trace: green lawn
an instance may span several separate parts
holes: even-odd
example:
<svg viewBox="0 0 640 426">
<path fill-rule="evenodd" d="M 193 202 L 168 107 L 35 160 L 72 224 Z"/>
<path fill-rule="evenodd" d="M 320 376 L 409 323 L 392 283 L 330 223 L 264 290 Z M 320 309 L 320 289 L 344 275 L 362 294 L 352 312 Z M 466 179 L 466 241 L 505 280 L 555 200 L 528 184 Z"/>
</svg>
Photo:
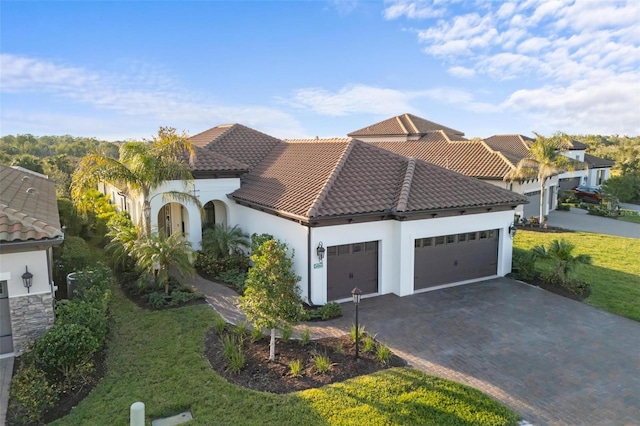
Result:
<svg viewBox="0 0 640 426">
<path fill-rule="evenodd" d="M 334 385 L 288 395 L 277 395 L 252 391 L 228 383 L 212 370 L 203 354 L 204 338 L 216 315 L 208 305 L 200 305 L 153 312 L 142 310 L 125 298 L 119 290 L 114 290 L 112 307 L 113 323 L 108 344 L 107 373 L 102 382 L 66 417 L 53 423 L 57 425 L 123 425 L 129 423 L 129 407 L 133 402 L 142 401 L 146 404 L 147 419 L 169 416 L 190 408 L 195 419 L 190 425 L 240 424 L 309 425 L 367 424 L 446 425 L 514 425 L 519 416 L 478 391 L 462 385 L 428 376 L 410 368 L 397 368 Z"/>
<path fill-rule="evenodd" d="M 633 223 L 640 224 L 640 216 L 619 216 L 618 219 L 619 220 Z"/>
<path fill-rule="evenodd" d="M 640 241 L 636 239 L 581 232 L 551 233 L 546 233 L 527 231 L 518 231 L 514 241 L 514 248 L 529 249 L 536 245 L 542 244 L 547 245 L 551 240 L 563 238 L 575 244 L 574 254 L 590 254 L 593 260 L 593 265 L 581 267 L 578 271 L 578 275 L 590 283 L 592 287 L 592 294 L 583 302 L 621 316 L 640 321 L 640 255 Z"/>
</svg>

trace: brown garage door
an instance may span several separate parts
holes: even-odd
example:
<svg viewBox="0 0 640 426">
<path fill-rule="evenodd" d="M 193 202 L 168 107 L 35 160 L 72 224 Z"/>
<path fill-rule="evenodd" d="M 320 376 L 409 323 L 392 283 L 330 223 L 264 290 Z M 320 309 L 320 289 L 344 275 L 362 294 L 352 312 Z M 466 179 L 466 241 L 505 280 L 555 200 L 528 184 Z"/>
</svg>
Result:
<svg viewBox="0 0 640 426">
<path fill-rule="evenodd" d="M 487 230 L 483 231 L 424 238 L 415 240 L 414 279 L 414 289 L 416 290 L 478 278 L 497 274 L 498 251 L 498 230 Z"/>
<path fill-rule="evenodd" d="M 378 241 L 370 241 L 336 246 L 329 246 L 327 250 L 327 295 L 328 301 L 337 300 L 351 297 L 351 292 L 357 285 L 364 295 L 378 292 Z"/>
</svg>

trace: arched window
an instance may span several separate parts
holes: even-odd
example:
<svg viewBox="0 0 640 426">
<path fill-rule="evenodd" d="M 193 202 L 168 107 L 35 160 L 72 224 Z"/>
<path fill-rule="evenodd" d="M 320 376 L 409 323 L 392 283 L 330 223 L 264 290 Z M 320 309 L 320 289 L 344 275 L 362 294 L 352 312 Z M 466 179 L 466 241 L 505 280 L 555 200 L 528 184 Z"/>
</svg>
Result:
<svg viewBox="0 0 640 426">
<path fill-rule="evenodd" d="M 215 223 L 215 209 L 214 204 L 212 201 L 208 201 L 203 207 L 205 216 L 204 214 L 203 228 L 207 228 L 214 227 Z"/>
</svg>

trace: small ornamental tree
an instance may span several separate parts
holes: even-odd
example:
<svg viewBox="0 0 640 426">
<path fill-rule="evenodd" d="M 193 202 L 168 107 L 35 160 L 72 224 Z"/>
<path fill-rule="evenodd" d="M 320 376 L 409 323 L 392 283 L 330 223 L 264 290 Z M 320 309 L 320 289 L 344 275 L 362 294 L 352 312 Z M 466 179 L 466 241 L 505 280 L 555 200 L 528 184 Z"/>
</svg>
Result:
<svg viewBox="0 0 640 426">
<path fill-rule="evenodd" d="M 272 239 L 264 242 L 253 252 L 251 259 L 255 264 L 249 271 L 246 283 L 245 295 L 240 298 L 240 306 L 256 328 L 266 328 L 271 330 L 270 351 L 270 360 L 275 362 L 275 335 L 276 329 L 296 325 L 304 313 L 299 289 L 297 284 L 300 279 L 292 270 L 293 262 L 293 256 L 287 258 L 287 245 Z"/>
</svg>

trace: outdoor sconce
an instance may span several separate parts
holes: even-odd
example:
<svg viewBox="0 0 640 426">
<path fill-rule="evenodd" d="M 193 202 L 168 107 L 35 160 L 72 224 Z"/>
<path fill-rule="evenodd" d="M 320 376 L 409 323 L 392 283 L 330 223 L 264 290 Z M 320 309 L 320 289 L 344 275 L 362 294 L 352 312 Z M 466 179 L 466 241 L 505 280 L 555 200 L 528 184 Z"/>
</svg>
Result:
<svg viewBox="0 0 640 426">
<path fill-rule="evenodd" d="M 361 299 L 362 291 L 356 286 L 351 292 L 354 304 L 356 309 L 355 314 L 356 312 L 355 319 L 355 360 L 358 361 L 359 357 L 359 340 L 358 307 Z"/>
<path fill-rule="evenodd" d="M 510 237 L 513 239 L 515 237 L 517 230 L 515 223 L 511 223 L 513 224 L 510 224 L 509 229 L 508 227 Z"/>
<path fill-rule="evenodd" d="M 322 242 L 320 242 L 316 250 L 318 259 L 322 263 L 325 253 L 325 249 Z"/>
<path fill-rule="evenodd" d="M 33 274 L 30 273 L 27 266 L 25 266 L 26 271 L 22 276 L 24 286 L 28 289 L 28 293 L 30 293 L 30 287 L 32 286 Z"/>
</svg>

